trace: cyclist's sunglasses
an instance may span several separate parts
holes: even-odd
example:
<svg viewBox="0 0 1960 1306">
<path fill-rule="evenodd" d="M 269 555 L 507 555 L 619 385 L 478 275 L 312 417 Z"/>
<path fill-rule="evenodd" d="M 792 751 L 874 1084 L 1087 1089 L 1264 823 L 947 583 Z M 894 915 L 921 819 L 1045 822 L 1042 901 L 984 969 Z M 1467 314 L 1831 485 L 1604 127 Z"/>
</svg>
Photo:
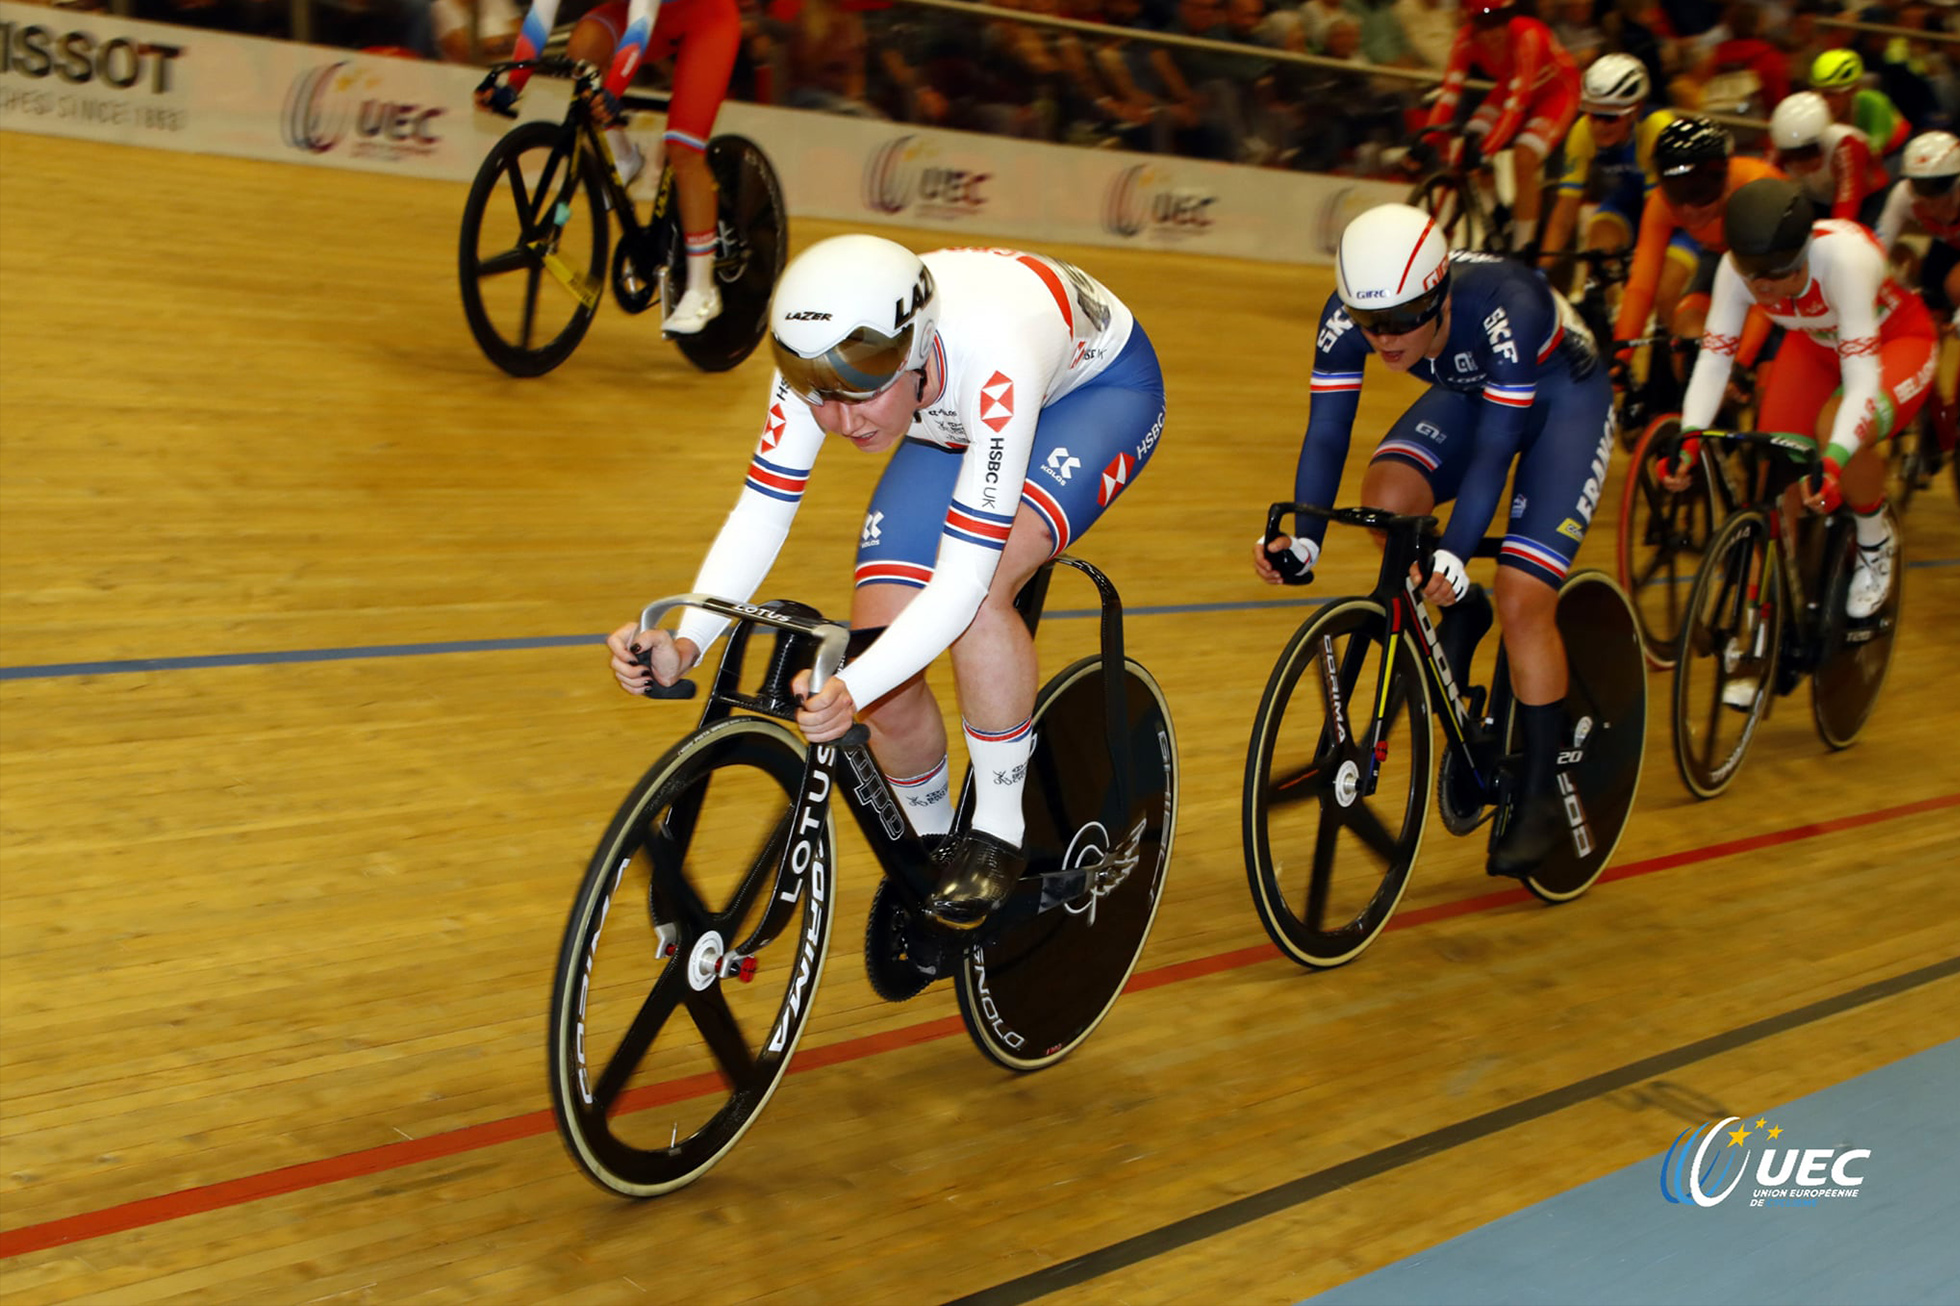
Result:
<svg viewBox="0 0 1960 1306">
<path fill-rule="evenodd" d="M 1909 179 L 1912 192 L 1915 196 L 1928 199 L 1939 198 L 1950 194 L 1960 177 L 1952 176 L 1943 177 L 1915 177 Z"/>
<path fill-rule="evenodd" d="M 1439 316 L 1449 291 L 1449 279 L 1447 275 L 1436 286 L 1415 300 L 1384 308 L 1359 308 L 1349 305 L 1344 306 L 1347 314 L 1357 327 L 1370 334 L 1389 336 L 1406 335 Z"/>
<path fill-rule="evenodd" d="M 1806 164 L 1818 161 L 1822 156 L 1822 149 L 1820 145 L 1813 144 L 1777 151 L 1785 164 Z"/>
<path fill-rule="evenodd" d="M 1663 176 L 1660 183 L 1665 198 L 1676 207 L 1703 208 L 1718 202 L 1722 198 L 1727 182 L 1728 166 L 1723 162 L 1718 168 L 1698 163 L 1687 171 Z"/>
<path fill-rule="evenodd" d="M 1586 109 L 1586 116 L 1595 122 L 1606 123 L 1618 122 L 1632 117 L 1636 110 L 1632 107 L 1623 109 Z"/>
<path fill-rule="evenodd" d="M 910 324 L 891 336 L 869 327 L 858 327 L 823 352 L 808 359 L 792 350 L 772 333 L 771 343 L 777 367 L 790 391 L 815 407 L 831 401 L 863 402 L 878 396 L 898 378 L 910 352 L 914 327 Z"/>
<path fill-rule="evenodd" d="M 1793 255 L 1787 252 L 1746 255 L 1731 251 L 1729 257 L 1733 260 L 1738 271 L 1746 279 L 1753 281 L 1781 280 L 1795 274 L 1806 262 L 1810 246 L 1808 241 Z"/>
</svg>

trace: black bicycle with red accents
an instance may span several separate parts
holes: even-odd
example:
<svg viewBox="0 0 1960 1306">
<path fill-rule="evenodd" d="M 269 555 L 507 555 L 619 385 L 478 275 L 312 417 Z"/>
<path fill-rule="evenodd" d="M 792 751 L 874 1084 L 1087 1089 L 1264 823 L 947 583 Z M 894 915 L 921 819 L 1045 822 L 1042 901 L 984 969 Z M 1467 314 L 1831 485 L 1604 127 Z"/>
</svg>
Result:
<svg viewBox="0 0 1960 1306">
<path fill-rule="evenodd" d="M 836 743 L 807 746 L 794 730 L 793 677 L 809 668 L 813 692 L 843 665 L 849 632 L 804 605 L 780 601 L 752 606 L 694 594 L 654 602 L 640 618 L 646 629 L 675 607 L 698 607 L 734 622 L 699 724 L 643 774 L 602 836 L 574 901 L 557 964 L 548 1030 L 551 1095 L 559 1132 L 576 1163 L 603 1188 L 625 1197 L 655 1197 L 698 1179 L 737 1143 L 772 1096 L 806 1027 L 823 970 L 839 897 L 832 801 L 853 813 L 884 874 L 872 894 L 865 939 L 866 974 L 879 997 L 902 1002 L 950 978 L 968 1034 L 993 1063 L 1023 1073 L 1053 1065 L 1083 1043 L 1113 1008 L 1138 959 L 1155 916 L 1172 849 L 1178 793 L 1176 741 L 1161 690 L 1145 668 L 1124 656 L 1120 601 L 1107 579 L 1091 565 L 1063 555 L 1035 575 L 1017 604 L 1032 631 L 1056 564 L 1089 576 L 1102 598 L 1101 650 L 1058 671 L 1037 694 L 1024 803 L 1027 870 L 1010 899 L 976 931 L 948 931 L 925 911 L 937 874 L 869 750 L 862 724 Z M 756 628 L 773 631 L 775 643 L 757 688 L 744 690 L 746 653 Z M 696 685 L 684 680 L 650 697 L 692 698 Z M 973 785 L 968 775 L 954 829 L 970 818 Z"/>
<path fill-rule="evenodd" d="M 1384 546 L 1378 584 L 1370 595 L 1332 600 L 1304 623 L 1284 646 L 1261 698 L 1248 751 L 1242 809 L 1245 858 L 1255 909 L 1276 946 L 1309 969 L 1338 966 L 1356 958 L 1387 926 L 1419 853 L 1433 789 L 1447 830 L 1465 836 L 1490 819 L 1493 846 L 1512 815 L 1519 772 L 1519 727 L 1501 640 L 1491 686 L 1458 687 L 1411 570 L 1427 580 L 1437 545 L 1436 517 L 1276 502 L 1267 515 L 1266 540 L 1280 536 L 1282 515 L 1310 516 L 1379 533 Z M 1610 861 L 1635 800 L 1646 737 L 1646 672 L 1636 618 L 1623 590 L 1603 573 L 1582 570 L 1567 577 L 1558 591 L 1556 619 L 1568 656 L 1566 803 L 1572 834 L 1523 883 L 1544 902 L 1567 902 L 1589 889 Z M 1441 718 L 1446 738 L 1440 766 L 1432 764 L 1430 715 Z M 1489 536 L 1472 556 L 1494 557 L 1503 539 Z"/>
</svg>

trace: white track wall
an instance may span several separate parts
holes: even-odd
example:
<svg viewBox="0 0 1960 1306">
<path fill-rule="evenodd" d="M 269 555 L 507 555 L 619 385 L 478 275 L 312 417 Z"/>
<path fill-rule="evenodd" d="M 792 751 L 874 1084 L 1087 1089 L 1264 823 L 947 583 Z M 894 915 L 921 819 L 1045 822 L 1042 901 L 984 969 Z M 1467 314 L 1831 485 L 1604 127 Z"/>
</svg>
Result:
<svg viewBox="0 0 1960 1306">
<path fill-rule="evenodd" d="M 470 96 L 481 75 L 476 70 L 0 1 L 0 128 L 135 145 L 467 181 L 508 121 L 475 110 Z M 732 103 L 722 109 L 716 130 L 754 138 L 778 168 L 791 215 L 979 233 L 1024 244 L 1144 245 L 1275 261 L 1327 263 L 1339 231 L 1355 212 L 1405 193 L 1393 184 L 1077 148 Z M 535 82 L 523 105 L 528 116 L 557 119 L 564 107 L 564 84 Z M 639 114 L 632 130 L 645 146 L 657 145 L 659 115 Z"/>
</svg>

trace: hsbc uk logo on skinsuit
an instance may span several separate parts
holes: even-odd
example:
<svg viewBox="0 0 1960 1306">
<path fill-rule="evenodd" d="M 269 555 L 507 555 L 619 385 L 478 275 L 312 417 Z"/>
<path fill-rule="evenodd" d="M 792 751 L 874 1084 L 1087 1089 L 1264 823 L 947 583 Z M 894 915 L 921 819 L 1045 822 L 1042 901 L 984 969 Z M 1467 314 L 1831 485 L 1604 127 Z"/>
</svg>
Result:
<svg viewBox="0 0 1960 1306">
<path fill-rule="evenodd" d="M 961 220 L 983 212 L 993 174 L 951 157 L 935 143 L 907 134 L 876 148 L 866 162 L 862 178 L 862 200 L 868 211 L 896 215 L 912 207 L 918 217 Z"/>
<path fill-rule="evenodd" d="M 1162 241 L 1204 236 L 1214 224 L 1213 209 L 1218 197 L 1200 186 L 1180 185 L 1176 176 L 1159 164 L 1143 164 L 1124 169 L 1113 178 L 1104 197 L 1103 228 L 1114 235 L 1132 238 L 1148 233 L 1150 239 Z"/>
<path fill-rule="evenodd" d="M 383 92 L 383 76 L 343 60 L 306 71 L 295 78 L 287 94 L 282 132 L 289 147 L 316 155 L 333 151 L 345 142 L 351 156 L 395 161 L 429 156 L 442 144 L 435 128 L 444 108 L 395 100 Z"/>
<path fill-rule="evenodd" d="M 1734 1196 L 1745 1198 L 1749 1207 L 1815 1207 L 1829 1201 L 1859 1197 L 1873 1152 L 1866 1148 L 1799 1147 L 1784 1136 L 1785 1130 L 1764 1116 L 1751 1123 L 1737 1116 L 1702 1122 L 1682 1132 L 1663 1158 L 1661 1190 L 1668 1203 L 1712 1209 Z M 1755 1180 L 1747 1192 L 1741 1191 L 1745 1179 Z M 1752 1173 L 1751 1162 L 1761 1153 Z"/>
</svg>

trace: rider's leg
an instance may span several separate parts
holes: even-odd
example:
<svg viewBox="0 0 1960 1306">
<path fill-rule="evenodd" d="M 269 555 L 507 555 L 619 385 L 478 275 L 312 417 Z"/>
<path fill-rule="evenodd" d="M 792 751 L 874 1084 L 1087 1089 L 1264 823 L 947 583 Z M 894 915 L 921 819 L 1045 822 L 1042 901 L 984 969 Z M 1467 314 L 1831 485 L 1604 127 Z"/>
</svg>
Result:
<svg viewBox="0 0 1960 1306">
<path fill-rule="evenodd" d="M 1521 137 L 1513 142 L 1511 153 L 1511 168 L 1514 197 L 1512 232 L 1512 250 L 1522 250 L 1536 242 L 1541 204 L 1541 190 L 1544 150 L 1534 142 Z"/>
<path fill-rule="evenodd" d="M 568 37 L 566 51 L 569 58 L 585 62 L 603 71 L 610 67 L 625 18 L 626 6 L 622 4 L 606 4 L 595 8 L 579 20 Z M 630 184 L 645 163 L 642 156 L 621 125 L 616 124 L 607 128 L 605 133 L 623 182 Z"/>
<path fill-rule="evenodd" d="M 929 906 L 939 921 L 959 929 L 976 926 L 1009 895 L 1024 866 L 1022 801 L 1027 759 L 1033 747 L 1032 715 L 1037 675 L 1034 642 L 1012 601 L 1041 565 L 1087 531 L 1140 474 L 1160 441 L 1165 413 L 1163 382 L 1155 352 L 1139 323 L 1116 359 L 1098 377 L 1045 409 L 1033 443 L 1022 492 L 1000 560 L 978 613 L 950 650 L 976 783 L 972 830 L 943 851 L 943 874 Z"/>
<path fill-rule="evenodd" d="M 720 104 L 725 95 L 741 39 L 741 21 L 735 0 L 713 0 L 712 12 L 696 17 L 681 40 L 674 66 L 674 81 L 664 142 L 674 173 L 688 262 L 686 292 L 662 326 L 668 334 L 697 333 L 720 313 L 721 302 L 713 271 L 718 248 L 718 194 L 705 154 Z"/>
<path fill-rule="evenodd" d="M 1556 622 L 1558 595 L 1605 488 L 1614 433 L 1610 382 L 1601 369 L 1583 380 L 1556 379 L 1543 385 L 1515 476 L 1513 506 L 1499 560 L 1495 589 L 1512 689 L 1517 705 L 1523 756 L 1517 801 L 1487 864 L 1492 874 L 1525 875 L 1537 867 L 1567 829 L 1561 796 L 1561 754 L 1570 744 L 1563 705 L 1569 683 L 1566 650 Z"/>
</svg>

